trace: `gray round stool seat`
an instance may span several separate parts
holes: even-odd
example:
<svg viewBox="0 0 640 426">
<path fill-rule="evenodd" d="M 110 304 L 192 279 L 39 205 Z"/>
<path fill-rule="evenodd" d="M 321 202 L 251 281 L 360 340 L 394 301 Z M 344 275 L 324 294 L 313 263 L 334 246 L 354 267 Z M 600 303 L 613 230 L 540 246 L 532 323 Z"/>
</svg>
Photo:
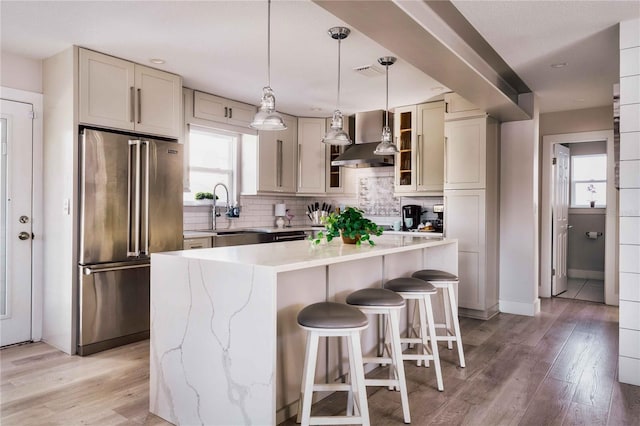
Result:
<svg viewBox="0 0 640 426">
<path fill-rule="evenodd" d="M 458 276 L 444 271 L 432 269 L 425 269 L 414 272 L 412 275 L 413 278 L 417 278 L 426 281 L 458 281 Z"/>
<path fill-rule="evenodd" d="M 364 307 L 369 306 L 398 307 L 402 307 L 405 303 L 404 299 L 394 291 L 382 288 L 366 288 L 354 292 L 349 295 L 346 300 L 347 305 L 360 306 Z"/>
<path fill-rule="evenodd" d="M 431 283 L 416 278 L 406 277 L 392 279 L 384 283 L 384 288 L 400 293 L 423 293 L 436 294 L 437 290 Z"/>
<path fill-rule="evenodd" d="M 361 311 L 353 307 L 344 304 L 332 302 L 320 302 L 308 306 L 301 310 L 298 315 L 297 320 L 301 326 L 311 328 L 334 329 L 340 329 L 364 327 L 368 326 L 368 319 Z"/>
</svg>

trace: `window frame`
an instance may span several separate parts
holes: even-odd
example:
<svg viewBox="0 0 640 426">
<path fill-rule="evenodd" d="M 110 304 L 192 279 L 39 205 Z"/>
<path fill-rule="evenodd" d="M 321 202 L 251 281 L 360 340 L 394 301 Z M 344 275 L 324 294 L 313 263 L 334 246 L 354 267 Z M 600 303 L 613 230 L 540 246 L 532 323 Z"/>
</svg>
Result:
<svg viewBox="0 0 640 426">
<path fill-rule="evenodd" d="M 576 184 L 604 184 L 605 191 L 602 203 L 596 201 L 595 208 L 607 208 L 607 199 L 606 195 L 607 187 L 607 160 L 608 162 L 607 153 L 596 153 L 592 154 L 578 154 L 570 156 L 570 203 L 569 207 L 574 209 L 591 208 L 589 204 L 576 204 Z M 604 179 L 600 179 L 578 180 L 574 178 L 575 169 L 575 158 L 585 158 L 588 157 L 604 157 Z"/>
<path fill-rule="evenodd" d="M 229 188 L 229 204 L 239 203 L 241 166 L 240 161 L 241 155 L 242 133 L 240 133 L 198 124 L 188 123 L 186 127 L 185 148 L 185 161 L 184 186 L 183 193 L 186 198 L 188 194 L 193 194 L 191 187 L 191 174 L 192 168 L 190 160 L 191 149 L 191 131 L 195 131 L 220 135 L 231 137 L 233 140 L 231 150 L 230 164 L 232 168 L 230 170 L 231 175 L 229 180 L 231 183 Z M 205 171 L 221 171 L 224 173 L 226 169 L 197 167 Z M 188 204 L 197 201 L 192 197 L 189 199 L 184 198 L 184 204 Z M 219 182 L 212 182 L 211 187 L 205 192 L 212 192 L 214 187 Z M 224 195 L 218 194 L 221 201 Z"/>
</svg>

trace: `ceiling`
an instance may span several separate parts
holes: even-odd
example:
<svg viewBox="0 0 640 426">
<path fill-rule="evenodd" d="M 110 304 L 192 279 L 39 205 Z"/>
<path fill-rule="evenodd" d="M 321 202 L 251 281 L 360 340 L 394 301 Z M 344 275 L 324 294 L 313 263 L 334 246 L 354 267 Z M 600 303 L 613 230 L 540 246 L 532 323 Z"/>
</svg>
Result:
<svg viewBox="0 0 640 426">
<path fill-rule="evenodd" d="M 267 3 L 263 1 L 10 1 L 0 2 L 0 34 L 2 51 L 36 59 L 47 58 L 75 44 L 182 75 L 185 86 L 256 105 L 267 79 L 266 31 Z M 640 17 L 640 1 L 560 1 L 453 1 L 454 5 L 539 98 L 542 112 L 611 105 L 612 84 L 618 80 L 617 21 Z M 271 84 L 275 92 L 279 111 L 301 116 L 329 116 L 336 105 L 337 73 L 337 43 L 327 35 L 327 28 L 340 25 L 350 26 L 309 0 L 273 0 L 272 8 Z M 385 108 L 385 74 L 368 76 L 352 71 L 357 67 L 376 64 L 377 57 L 395 54 L 354 28 L 342 45 L 341 109 L 346 113 Z M 400 57 L 389 73 L 389 107 L 419 103 L 438 96 L 449 89 Z M 162 58 L 167 62 L 162 65 L 150 64 L 151 58 Z M 568 63 L 564 68 L 550 68 L 551 63 Z"/>
</svg>

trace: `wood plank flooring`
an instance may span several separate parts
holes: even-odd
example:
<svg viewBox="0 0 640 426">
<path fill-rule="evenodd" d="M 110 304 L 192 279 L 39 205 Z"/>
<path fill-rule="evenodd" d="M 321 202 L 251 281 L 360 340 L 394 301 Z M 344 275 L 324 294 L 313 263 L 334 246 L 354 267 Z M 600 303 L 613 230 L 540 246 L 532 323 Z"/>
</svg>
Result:
<svg viewBox="0 0 640 426">
<path fill-rule="evenodd" d="M 534 318 L 501 314 L 488 321 L 461 319 L 467 366 L 464 370 L 456 366 L 456 350 L 450 351 L 440 344 L 445 391 L 438 393 L 433 370 L 406 361 L 412 421 L 413 425 L 640 425 L 640 388 L 617 383 L 618 335 L 618 309 L 605 305 L 566 299 L 542 299 L 542 313 Z M 80 424 L 103 425 L 167 425 L 164 421 L 148 412 L 148 340 L 86 357 L 68 356 L 43 343 L 37 343 L 7 348 L 0 351 L 0 425 L 73 425 Z M 399 394 L 382 388 L 370 388 L 368 392 L 371 418 L 374 425 L 398 425 L 403 423 Z M 337 393 L 314 406 L 314 413 L 336 414 L 346 408 L 346 395 Z M 372 375 L 386 376 L 385 369 L 377 369 Z M 291 418 L 286 424 L 294 425 Z"/>
</svg>

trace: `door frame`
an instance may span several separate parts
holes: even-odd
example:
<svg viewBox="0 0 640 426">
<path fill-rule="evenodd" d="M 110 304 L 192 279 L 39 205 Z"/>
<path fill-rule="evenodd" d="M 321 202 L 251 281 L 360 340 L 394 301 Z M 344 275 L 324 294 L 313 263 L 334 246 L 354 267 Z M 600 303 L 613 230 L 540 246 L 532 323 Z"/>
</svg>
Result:
<svg viewBox="0 0 640 426">
<path fill-rule="evenodd" d="M 614 136 L 612 129 L 608 130 L 585 132 L 547 135 L 543 136 L 542 170 L 541 219 L 540 259 L 540 284 L 539 293 L 540 297 L 551 297 L 552 246 L 552 214 L 551 210 L 553 189 L 552 184 L 552 169 L 553 145 L 559 143 L 573 143 L 599 141 L 605 141 L 607 149 L 607 200 L 605 226 L 605 277 L 604 281 L 605 291 L 605 304 L 618 306 L 619 302 L 618 279 L 618 243 L 618 218 L 617 214 L 618 196 L 614 181 L 615 172 L 614 148 L 613 144 Z"/>
<path fill-rule="evenodd" d="M 32 204 L 32 229 L 35 237 L 32 241 L 32 304 L 31 308 L 32 326 L 31 336 L 33 341 L 38 341 L 42 340 L 43 318 L 43 262 L 44 258 L 43 241 L 44 229 L 43 218 L 43 138 L 43 94 L 0 86 L 0 98 L 5 100 L 32 104 L 35 115 L 33 122 L 33 140 L 32 159 L 33 181 Z"/>
</svg>

